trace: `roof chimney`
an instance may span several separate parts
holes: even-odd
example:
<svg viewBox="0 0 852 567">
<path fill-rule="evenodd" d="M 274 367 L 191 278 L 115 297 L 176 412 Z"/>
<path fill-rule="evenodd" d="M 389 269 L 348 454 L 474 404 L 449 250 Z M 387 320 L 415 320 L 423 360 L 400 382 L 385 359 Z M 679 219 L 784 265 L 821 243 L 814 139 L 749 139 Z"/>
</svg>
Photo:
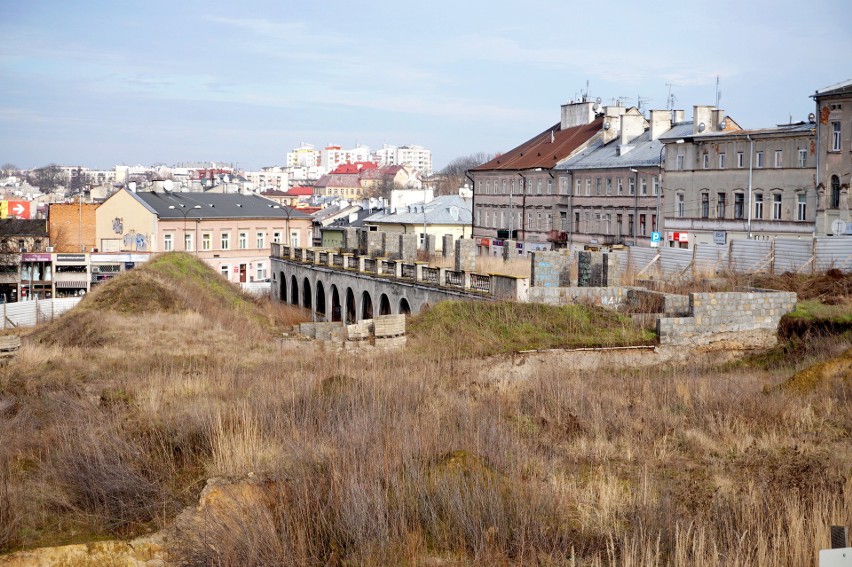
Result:
<svg viewBox="0 0 852 567">
<path fill-rule="evenodd" d="M 718 128 L 714 118 L 716 114 L 717 110 L 715 106 L 705 106 L 695 105 L 693 111 L 693 135 L 695 135 L 717 131 Z"/>
<path fill-rule="evenodd" d="M 627 112 L 621 117 L 620 144 L 625 146 L 644 133 L 647 123 L 643 115 L 631 108 L 631 111 Z"/>
<path fill-rule="evenodd" d="M 604 110 L 603 135 L 603 142 L 606 144 L 619 137 L 621 130 L 621 118 L 626 109 L 621 106 L 606 106 Z"/>
<path fill-rule="evenodd" d="M 598 102 L 578 102 L 576 103 L 570 102 L 561 106 L 561 118 L 560 129 L 563 130 L 574 127 L 588 124 L 594 121 L 596 112 L 600 106 Z"/>
<path fill-rule="evenodd" d="M 671 120 L 673 125 L 679 124 L 684 122 L 684 110 L 677 110 L 673 109 L 671 112 L 672 114 L 672 118 Z"/>
<path fill-rule="evenodd" d="M 669 111 L 665 110 L 650 110 L 650 138 L 652 141 L 658 139 L 660 135 L 670 129 L 672 125 L 672 117 Z"/>
</svg>

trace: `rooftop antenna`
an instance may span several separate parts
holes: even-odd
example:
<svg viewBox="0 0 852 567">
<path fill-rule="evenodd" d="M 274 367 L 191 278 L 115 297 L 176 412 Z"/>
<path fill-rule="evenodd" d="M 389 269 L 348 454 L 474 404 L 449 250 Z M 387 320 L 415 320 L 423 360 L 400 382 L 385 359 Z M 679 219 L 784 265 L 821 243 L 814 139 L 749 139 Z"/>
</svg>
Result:
<svg viewBox="0 0 852 567">
<path fill-rule="evenodd" d="M 719 75 L 717 75 L 716 80 L 716 98 L 715 96 L 716 104 L 716 108 L 719 108 L 721 96 L 720 85 L 720 79 Z"/>
<path fill-rule="evenodd" d="M 617 97 L 618 106 L 625 106 L 625 104 L 630 98 L 631 97 L 624 96 L 621 96 Z"/>
<path fill-rule="evenodd" d="M 640 95 L 637 95 L 637 106 L 638 110 L 642 111 L 642 109 L 646 104 L 647 103 L 653 100 L 652 98 L 644 98 Z"/>
<path fill-rule="evenodd" d="M 677 85 L 670 83 L 665 83 L 668 88 L 667 103 L 667 110 L 673 110 L 676 100 L 677 100 L 675 96 L 672 92 L 672 87 Z"/>
</svg>

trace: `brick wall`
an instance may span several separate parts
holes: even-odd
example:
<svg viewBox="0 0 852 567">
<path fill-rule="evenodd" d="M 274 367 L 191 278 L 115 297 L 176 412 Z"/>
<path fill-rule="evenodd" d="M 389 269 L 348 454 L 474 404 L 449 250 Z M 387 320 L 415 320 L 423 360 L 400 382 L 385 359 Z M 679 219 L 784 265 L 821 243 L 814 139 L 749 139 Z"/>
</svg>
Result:
<svg viewBox="0 0 852 567">
<path fill-rule="evenodd" d="M 91 252 L 96 245 L 96 222 L 95 211 L 97 204 L 50 204 L 48 226 L 50 245 L 54 247 L 54 251 L 58 253 L 78 253 L 82 251 Z M 81 250 L 81 243 L 85 248 Z M 81 240 L 81 227 L 82 229 L 82 243 Z"/>
</svg>

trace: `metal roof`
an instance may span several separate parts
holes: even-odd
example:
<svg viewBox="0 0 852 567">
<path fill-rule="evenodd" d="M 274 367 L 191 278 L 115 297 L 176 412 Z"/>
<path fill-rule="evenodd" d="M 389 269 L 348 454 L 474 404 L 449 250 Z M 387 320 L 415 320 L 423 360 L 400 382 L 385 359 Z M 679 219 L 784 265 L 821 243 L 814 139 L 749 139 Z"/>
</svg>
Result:
<svg viewBox="0 0 852 567">
<path fill-rule="evenodd" d="M 659 140 L 650 140 L 650 130 L 647 130 L 627 145 L 630 149 L 620 155 L 620 144 L 618 139 L 613 140 L 606 144 L 600 139 L 596 140 L 580 153 L 554 168 L 558 170 L 574 170 L 637 167 L 659 167 L 663 145 Z"/>
<path fill-rule="evenodd" d="M 310 218 L 310 216 L 296 209 L 284 206 L 263 197 L 254 195 L 205 193 L 179 192 L 162 193 L 158 192 L 129 192 L 135 198 L 161 219 L 208 218 L 234 219 L 245 218 L 282 218 L 287 219 Z"/>
<path fill-rule="evenodd" d="M 720 138 L 731 137 L 736 138 L 748 136 L 778 135 L 791 134 L 807 134 L 813 132 L 815 125 L 810 123 L 805 123 L 801 122 L 792 124 L 784 124 L 772 127 L 751 129 L 728 130 L 715 132 L 705 132 L 697 134 L 693 134 L 693 121 L 678 124 L 664 134 L 660 136 L 660 140 L 665 143 L 670 143 L 680 139 L 690 139 L 698 141 Z"/>
<path fill-rule="evenodd" d="M 376 214 L 364 219 L 366 223 L 387 224 L 421 224 L 425 222 L 429 224 L 452 225 L 467 225 L 472 223 L 472 198 L 463 198 L 457 195 L 442 195 L 425 204 L 425 212 L 423 203 L 416 203 L 408 206 L 401 212 L 385 214 L 384 212 Z M 456 216 L 452 215 L 455 208 Z"/>
<path fill-rule="evenodd" d="M 852 91 L 852 79 L 851 79 L 817 90 L 816 93 L 812 97 L 820 96 L 824 96 L 843 92 L 848 91 Z"/>
<path fill-rule="evenodd" d="M 538 168 L 548 169 L 552 168 L 601 131 L 604 118 L 598 117 L 591 123 L 562 130 L 558 123 L 513 149 L 500 155 L 486 163 L 470 169 L 469 171 L 513 171 Z"/>
</svg>

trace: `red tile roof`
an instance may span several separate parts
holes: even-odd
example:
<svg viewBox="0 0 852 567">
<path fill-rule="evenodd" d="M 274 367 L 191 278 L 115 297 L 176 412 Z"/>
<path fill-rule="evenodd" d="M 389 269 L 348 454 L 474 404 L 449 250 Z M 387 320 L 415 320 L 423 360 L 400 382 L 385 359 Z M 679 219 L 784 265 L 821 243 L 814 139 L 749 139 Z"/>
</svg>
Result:
<svg viewBox="0 0 852 567">
<path fill-rule="evenodd" d="M 341 164 L 330 173 L 334 174 L 351 174 L 370 169 L 376 169 L 378 165 L 372 162 L 357 162 L 353 163 L 349 163 Z"/>
<path fill-rule="evenodd" d="M 603 118 L 598 118 L 589 124 L 561 130 L 559 123 L 511 150 L 498 156 L 486 163 L 471 169 L 471 171 L 510 170 L 518 170 L 538 168 L 549 169 L 555 166 L 559 162 L 568 157 L 601 130 Z"/>
<path fill-rule="evenodd" d="M 313 188 L 306 186 L 296 186 L 287 191 L 286 196 L 307 196 L 313 194 Z"/>
</svg>

